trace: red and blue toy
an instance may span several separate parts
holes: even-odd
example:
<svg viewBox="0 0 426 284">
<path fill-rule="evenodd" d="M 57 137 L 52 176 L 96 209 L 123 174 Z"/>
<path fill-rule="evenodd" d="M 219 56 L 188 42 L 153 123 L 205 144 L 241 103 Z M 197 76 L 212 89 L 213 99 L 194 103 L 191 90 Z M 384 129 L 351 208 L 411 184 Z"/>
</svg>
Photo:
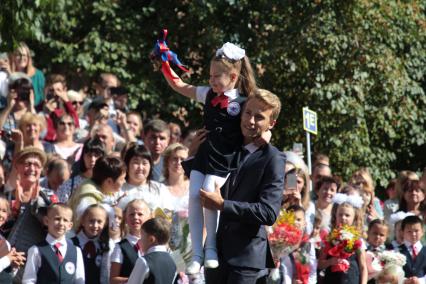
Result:
<svg viewBox="0 0 426 284">
<path fill-rule="evenodd" d="M 163 29 L 161 33 L 160 37 L 157 41 L 155 46 L 151 54 L 151 58 L 157 59 L 161 59 L 162 65 L 161 69 L 165 76 L 172 80 L 179 78 L 172 74 L 169 61 L 171 62 L 185 72 L 189 71 L 180 61 L 176 53 L 170 50 L 171 49 L 167 46 L 166 39 L 168 33 L 167 29 Z"/>
</svg>

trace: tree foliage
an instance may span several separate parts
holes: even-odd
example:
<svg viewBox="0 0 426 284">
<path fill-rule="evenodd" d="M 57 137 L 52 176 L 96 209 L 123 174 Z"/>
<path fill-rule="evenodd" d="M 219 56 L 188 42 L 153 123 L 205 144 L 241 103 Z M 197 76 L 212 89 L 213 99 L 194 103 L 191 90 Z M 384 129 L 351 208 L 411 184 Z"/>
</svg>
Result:
<svg viewBox="0 0 426 284">
<path fill-rule="evenodd" d="M 169 89 L 159 73 L 153 71 L 148 55 L 161 29 L 166 26 L 169 30 L 169 45 L 193 71 L 186 79 L 193 84 L 207 84 L 209 60 L 216 48 L 226 41 L 236 42 L 245 48 L 258 74 L 259 85 L 278 94 L 283 101 L 283 110 L 274 134 L 274 143 L 282 148 L 290 148 L 293 142 L 305 142 L 302 126 L 302 106 L 308 106 L 319 114 L 319 135 L 313 139 L 313 150 L 329 154 L 335 170 L 347 178 L 359 166 L 368 166 L 379 183 L 383 186 L 396 170 L 407 169 L 416 170 L 424 166 L 426 131 L 426 98 L 425 91 L 426 31 L 425 2 L 421 0 L 348 0 L 249 1 L 245 0 L 210 1 L 202 0 L 193 1 L 71 0 L 30 1 L 16 0 L 1 8 L 0 27 L 4 47 L 18 40 L 26 40 L 35 51 L 37 66 L 42 67 L 48 72 L 64 72 L 76 85 L 89 85 L 94 76 L 101 72 L 114 72 L 132 92 L 132 106 L 147 113 L 149 117 L 157 114 L 166 119 L 174 119 L 177 113 L 185 115 L 185 123 L 195 127 L 201 126 L 199 106 L 180 97 Z"/>
</svg>

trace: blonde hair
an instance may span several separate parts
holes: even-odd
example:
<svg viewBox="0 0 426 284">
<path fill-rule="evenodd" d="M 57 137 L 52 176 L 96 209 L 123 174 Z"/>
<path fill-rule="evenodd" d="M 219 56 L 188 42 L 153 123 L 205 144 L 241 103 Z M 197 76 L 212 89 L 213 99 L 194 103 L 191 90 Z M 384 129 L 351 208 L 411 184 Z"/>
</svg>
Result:
<svg viewBox="0 0 426 284">
<path fill-rule="evenodd" d="M 375 189 L 373 180 L 368 168 L 361 168 L 356 171 L 353 174 L 351 178 L 349 183 L 352 185 L 361 187 L 358 190 L 362 190 L 370 194 L 371 197 L 370 204 L 364 204 L 364 208 L 371 204 L 373 204 L 375 193 Z"/>
<path fill-rule="evenodd" d="M 188 153 L 188 148 L 182 144 L 180 143 L 173 143 L 167 147 L 163 154 L 164 161 L 163 164 L 163 174 L 166 181 L 169 177 L 169 172 L 168 168 L 171 156 L 175 153 L 180 150 L 187 151 Z"/>
<path fill-rule="evenodd" d="M 123 216 L 122 221 L 120 227 L 122 234 L 124 235 L 128 233 L 128 230 L 126 222 L 127 212 L 129 207 L 134 205 L 135 204 L 139 203 L 141 206 L 142 207 L 146 207 L 149 213 L 149 216 L 153 215 L 152 214 L 151 210 L 147 203 L 144 200 L 140 199 L 135 199 L 131 201 L 130 201 L 125 207 L 123 211 Z"/>
<path fill-rule="evenodd" d="M 241 95 L 246 96 L 250 96 L 253 91 L 257 89 L 256 81 L 253 69 L 250 62 L 249 57 L 245 56 L 240 60 L 233 60 L 226 57 L 225 55 L 221 54 L 221 55 L 212 57 L 211 64 L 214 62 L 220 64 L 224 71 L 229 72 L 233 70 L 237 71 L 238 80 L 236 85 Z"/>
<path fill-rule="evenodd" d="M 339 207 L 343 207 L 352 208 L 354 211 L 354 220 L 352 226 L 354 226 L 362 235 L 363 233 L 363 229 L 364 229 L 363 225 L 364 221 L 363 214 L 363 209 L 354 207 L 354 206 L 346 202 L 345 202 L 341 204 L 334 203 L 332 210 L 331 221 L 331 228 L 333 229 L 337 227 L 337 223 L 336 225 L 337 219 L 337 211 Z"/>
<path fill-rule="evenodd" d="M 19 45 L 12 54 L 13 57 L 17 55 L 16 54 L 20 49 L 25 50 L 28 56 L 28 64 L 24 71 L 30 77 L 31 77 L 35 74 L 36 70 L 36 69 L 33 65 L 33 63 L 30 49 L 29 48 L 24 42 L 20 42 Z M 15 61 L 16 60 L 9 60 L 11 67 L 12 73 L 18 71 L 16 68 Z"/>
<path fill-rule="evenodd" d="M 310 182 L 309 176 L 306 172 L 299 168 L 295 168 L 293 169 L 292 169 L 286 173 L 286 176 L 290 174 L 296 174 L 296 176 L 302 176 L 304 181 L 304 185 L 301 192 L 301 203 L 304 210 L 307 210 L 309 206 L 310 201 L 310 197 L 309 186 L 308 186 Z M 287 204 L 284 204 L 285 208 L 286 207 L 285 205 Z"/>
<path fill-rule="evenodd" d="M 246 103 L 246 105 L 249 100 L 256 99 L 260 101 L 272 109 L 272 113 L 271 118 L 272 120 L 276 120 L 278 117 L 280 113 L 281 109 L 281 102 L 278 96 L 267 90 L 263 89 L 256 89 L 249 97 Z"/>
<path fill-rule="evenodd" d="M 46 128 L 46 121 L 44 117 L 40 115 L 29 112 L 25 112 L 27 113 L 23 114 L 19 122 L 19 129 L 24 132 L 24 128 L 29 124 L 33 123 L 34 121 L 37 122 L 40 128 L 40 133 L 43 132 Z"/>
</svg>

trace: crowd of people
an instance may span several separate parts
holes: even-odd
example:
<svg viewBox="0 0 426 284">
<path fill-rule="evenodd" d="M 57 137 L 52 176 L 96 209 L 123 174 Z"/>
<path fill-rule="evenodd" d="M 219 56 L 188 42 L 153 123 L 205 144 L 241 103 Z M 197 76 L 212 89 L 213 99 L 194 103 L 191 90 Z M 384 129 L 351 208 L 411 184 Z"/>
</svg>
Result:
<svg viewBox="0 0 426 284">
<path fill-rule="evenodd" d="M 403 171 L 386 186 L 386 201 L 376 197 L 374 179 L 367 168 L 360 168 L 346 181 L 332 173 L 332 163 L 326 155 L 316 154 L 310 175 L 302 154 L 291 151 L 281 152 L 269 143 L 281 106 L 279 98 L 270 92 L 256 87 L 254 72 L 244 50 L 226 42 L 216 53 L 211 60 L 209 86 L 197 87 L 185 83 L 170 69 L 163 73 L 171 88 L 183 95 L 204 104 L 204 125 L 197 130 L 183 129 L 177 124 L 157 119 L 143 119 L 141 114 L 128 108 L 128 92 L 115 74 L 101 73 L 91 95 L 82 90 L 68 90 L 66 78 L 60 74 L 45 75 L 35 67 L 29 47 L 22 43 L 13 53 L 0 55 L 0 159 L 0 187 L 0 283 L 157 283 L 362 283 L 426 283 L 426 250 L 423 246 L 426 211 L 426 168 L 421 176 L 411 171 Z M 303 239 L 288 255 L 272 255 L 267 231 L 282 212 L 292 212 L 295 225 L 303 232 Z M 363 243 L 355 253 L 345 258 L 330 255 L 325 247 L 331 232 L 343 226 L 355 227 Z M 391 274 L 375 277 L 371 262 L 386 250 L 399 252 L 406 257 L 403 278 Z M 344 263 L 348 268 L 343 272 L 333 268 Z"/>
</svg>

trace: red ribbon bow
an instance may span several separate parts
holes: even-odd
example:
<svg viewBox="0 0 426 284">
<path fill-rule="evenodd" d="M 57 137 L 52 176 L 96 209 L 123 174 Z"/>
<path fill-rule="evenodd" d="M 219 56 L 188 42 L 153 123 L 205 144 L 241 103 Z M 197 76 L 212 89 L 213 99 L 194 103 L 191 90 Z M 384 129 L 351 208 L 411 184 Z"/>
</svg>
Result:
<svg viewBox="0 0 426 284">
<path fill-rule="evenodd" d="M 218 105 L 219 104 L 221 109 L 228 107 L 229 101 L 227 96 L 223 94 L 217 96 L 211 100 L 211 105 L 214 107 Z"/>
</svg>

